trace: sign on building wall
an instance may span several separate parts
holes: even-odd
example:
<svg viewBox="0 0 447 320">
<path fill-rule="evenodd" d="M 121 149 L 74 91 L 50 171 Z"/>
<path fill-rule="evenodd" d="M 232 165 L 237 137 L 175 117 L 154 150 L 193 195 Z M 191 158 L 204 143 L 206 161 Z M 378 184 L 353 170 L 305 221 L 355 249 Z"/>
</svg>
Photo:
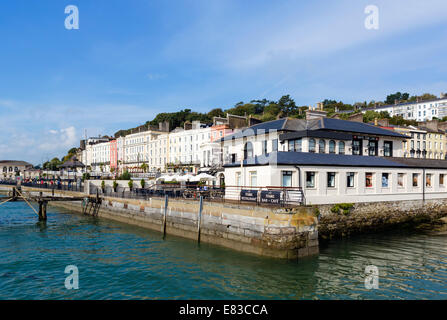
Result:
<svg viewBox="0 0 447 320">
<path fill-rule="evenodd" d="M 261 191 L 261 197 L 260 202 L 263 203 L 276 204 L 280 204 L 281 195 L 281 191 Z"/>
<path fill-rule="evenodd" d="M 241 190 L 240 199 L 242 201 L 246 201 L 255 202 L 257 201 L 258 191 L 256 190 Z"/>
</svg>

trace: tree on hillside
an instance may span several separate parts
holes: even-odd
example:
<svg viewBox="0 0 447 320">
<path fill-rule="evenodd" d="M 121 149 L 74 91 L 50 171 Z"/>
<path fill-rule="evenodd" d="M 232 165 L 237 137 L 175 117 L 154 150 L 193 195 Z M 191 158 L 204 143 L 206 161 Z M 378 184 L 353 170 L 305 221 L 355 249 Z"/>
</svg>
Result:
<svg viewBox="0 0 447 320">
<path fill-rule="evenodd" d="M 377 112 L 372 110 L 367 110 L 363 115 L 363 122 L 367 123 L 370 122 L 374 121 L 375 118 L 380 119 L 389 119 L 391 118 L 388 112 L 386 111 Z"/>
<path fill-rule="evenodd" d="M 45 162 L 43 165 L 43 169 L 55 171 L 58 170 L 58 165 L 62 164 L 62 162 L 56 157 L 49 161 Z"/>
<path fill-rule="evenodd" d="M 433 100 L 437 98 L 435 95 L 429 93 L 425 93 L 419 96 L 415 95 L 410 97 L 409 101 L 414 102 L 418 100 L 418 98 L 420 102 L 421 101 Z"/>
<path fill-rule="evenodd" d="M 404 102 L 408 100 L 409 98 L 409 94 L 407 93 L 395 92 L 397 93 L 388 95 L 385 101 L 386 104 L 394 104 L 396 100 L 400 102 Z"/>
<path fill-rule="evenodd" d="M 298 106 L 297 108 L 295 101 L 289 96 L 291 95 L 283 95 L 279 100 L 277 104 L 279 108 L 279 109 L 283 116 L 289 116 L 298 114 Z"/>
<path fill-rule="evenodd" d="M 220 108 L 215 108 L 208 112 L 207 116 L 211 119 L 213 119 L 213 117 L 225 117 L 225 112 Z"/>
</svg>

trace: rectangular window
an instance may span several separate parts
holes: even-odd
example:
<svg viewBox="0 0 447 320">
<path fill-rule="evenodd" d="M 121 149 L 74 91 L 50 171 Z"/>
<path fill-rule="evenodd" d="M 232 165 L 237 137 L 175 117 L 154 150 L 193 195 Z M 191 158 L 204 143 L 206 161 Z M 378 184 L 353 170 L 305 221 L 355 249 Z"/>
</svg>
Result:
<svg viewBox="0 0 447 320">
<path fill-rule="evenodd" d="M 368 173 L 365 174 L 365 186 L 368 187 L 373 187 L 373 175 L 374 174 L 366 172 Z"/>
<path fill-rule="evenodd" d="M 392 145 L 392 141 L 385 141 L 384 144 L 384 156 L 387 157 L 392 157 L 392 149 L 393 149 Z"/>
<path fill-rule="evenodd" d="M 432 174 L 426 174 L 426 187 L 432 187 Z"/>
<path fill-rule="evenodd" d="M 278 139 L 274 139 L 273 141 L 272 139 L 272 150 L 273 152 L 278 151 Z"/>
<path fill-rule="evenodd" d="M 302 152 L 302 139 L 298 139 L 296 140 L 295 141 L 295 152 Z"/>
<path fill-rule="evenodd" d="M 250 186 L 253 187 L 257 187 L 257 172 L 255 171 L 251 171 L 250 174 Z"/>
<path fill-rule="evenodd" d="M 264 155 L 267 154 L 267 141 L 265 140 L 263 141 L 262 142 L 262 151 Z"/>
<path fill-rule="evenodd" d="M 354 187 L 354 183 L 355 173 L 353 172 L 348 172 L 347 175 L 347 186 L 348 188 L 352 188 Z"/>
<path fill-rule="evenodd" d="M 306 188 L 315 188 L 315 172 L 306 172 Z"/>
<path fill-rule="evenodd" d="M 282 171 L 282 187 L 292 187 L 292 171 Z"/>
<path fill-rule="evenodd" d="M 357 140 L 357 139 L 352 141 L 352 154 L 355 155 L 362 155 L 362 140 Z"/>
<path fill-rule="evenodd" d="M 334 172 L 328 172 L 327 175 L 327 187 L 330 188 L 335 188 L 335 177 L 336 173 Z"/>
<path fill-rule="evenodd" d="M 377 156 L 378 154 L 378 141 L 369 141 L 368 148 L 368 150 L 369 156 Z"/>
<path fill-rule="evenodd" d="M 418 185 L 418 178 L 419 174 L 418 173 L 414 173 L 412 174 L 413 182 L 413 187 L 417 187 Z"/>
<path fill-rule="evenodd" d="M 398 187 L 404 187 L 404 173 L 398 173 L 398 179 L 397 183 Z"/>
<path fill-rule="evenodd" d="M 241 186 L 241 174 L 240 172 L 236 172 L 236 186 Z"/>
<path fill-rule="evenodd" d="M 444 186 L 444 174 L 440 174 L 439 177 L 439 184 L 440 186 Z"/>
<path fill-rule="evenodd" d="M 389 185 L 389 174 L 387 173 L 382 173 L 382 186 L 383 188 L 387 188 Z"/>
<path fill-rule="evenodd" d="M 289 140 L 288 147 L 289 148 L 288 151 L 291 152 L 295 151 L 295 140 Z"/>
</svg>

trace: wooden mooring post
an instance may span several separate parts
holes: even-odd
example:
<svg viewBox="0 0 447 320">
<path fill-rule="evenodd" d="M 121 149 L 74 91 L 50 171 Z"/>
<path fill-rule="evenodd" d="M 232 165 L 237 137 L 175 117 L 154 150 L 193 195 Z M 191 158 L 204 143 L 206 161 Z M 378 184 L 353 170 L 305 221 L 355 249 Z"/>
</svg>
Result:
<svg viewBox="0 0 447 320">
<path fill-rule="evenodd" d="M 44 200 L 40 200 L 38 201 L 39 207 L 39 211 L 38 213 L 39 217 L 39 221 L 46 221 L 47 219 L 47 205 L 48 201 Z"/>
<path fill-rule="evenodd" d="M 201 222 L 203 206 L 203 196 L 200 196 L 199 210 L 198 215 L 198 234 L 197 239 L 198 243 L 200 243 L 201 231 Z"/>
<path fill-rule="evenodd" d="M 166 235 L 166 229 L 167 219 L 168 203 L 168 195 L 165 195 L 165 203 L 164 207 L 163 224 L 163 239 L 165 239 Z"/>
</svg>

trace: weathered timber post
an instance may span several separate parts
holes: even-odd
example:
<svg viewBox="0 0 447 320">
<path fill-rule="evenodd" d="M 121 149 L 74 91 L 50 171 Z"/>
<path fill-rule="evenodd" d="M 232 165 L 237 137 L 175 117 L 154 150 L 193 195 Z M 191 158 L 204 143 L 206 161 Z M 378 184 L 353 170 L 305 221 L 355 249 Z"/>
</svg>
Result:
<svg viewBox="0 0 447 320">
<path fill-rule="evenodd" d="M 47 201 L 45 200 L 40 200 L 38 201 L 39 207 L 39 214 L 38 212 L 39 217 L 39 221 L 46 221 L 47 219 Z"/>
<path fill-rule="evenodd" d="M 199 210 L 198 215 L 198 236 L 197 240 L 199 244 L 200 243 L 201 229 L 201 222 L 203 206 L 203 196 L 200 196 Z"/>
<path fill-rule="evenodd" d="M 166 229 L 167 219 L 168 203 L 168 195 L 165 195 L 165 203 L 164 208 L 163 225 L 163 239 L 165 239 L 166 235 Z"/>
<path fill-rule="evenodd" d="M 16 187 L 13 187 L 12 192 L 12 200 L 10 201 L 15 201 L 17 200 L 17 196 Z"/>
</svg>

